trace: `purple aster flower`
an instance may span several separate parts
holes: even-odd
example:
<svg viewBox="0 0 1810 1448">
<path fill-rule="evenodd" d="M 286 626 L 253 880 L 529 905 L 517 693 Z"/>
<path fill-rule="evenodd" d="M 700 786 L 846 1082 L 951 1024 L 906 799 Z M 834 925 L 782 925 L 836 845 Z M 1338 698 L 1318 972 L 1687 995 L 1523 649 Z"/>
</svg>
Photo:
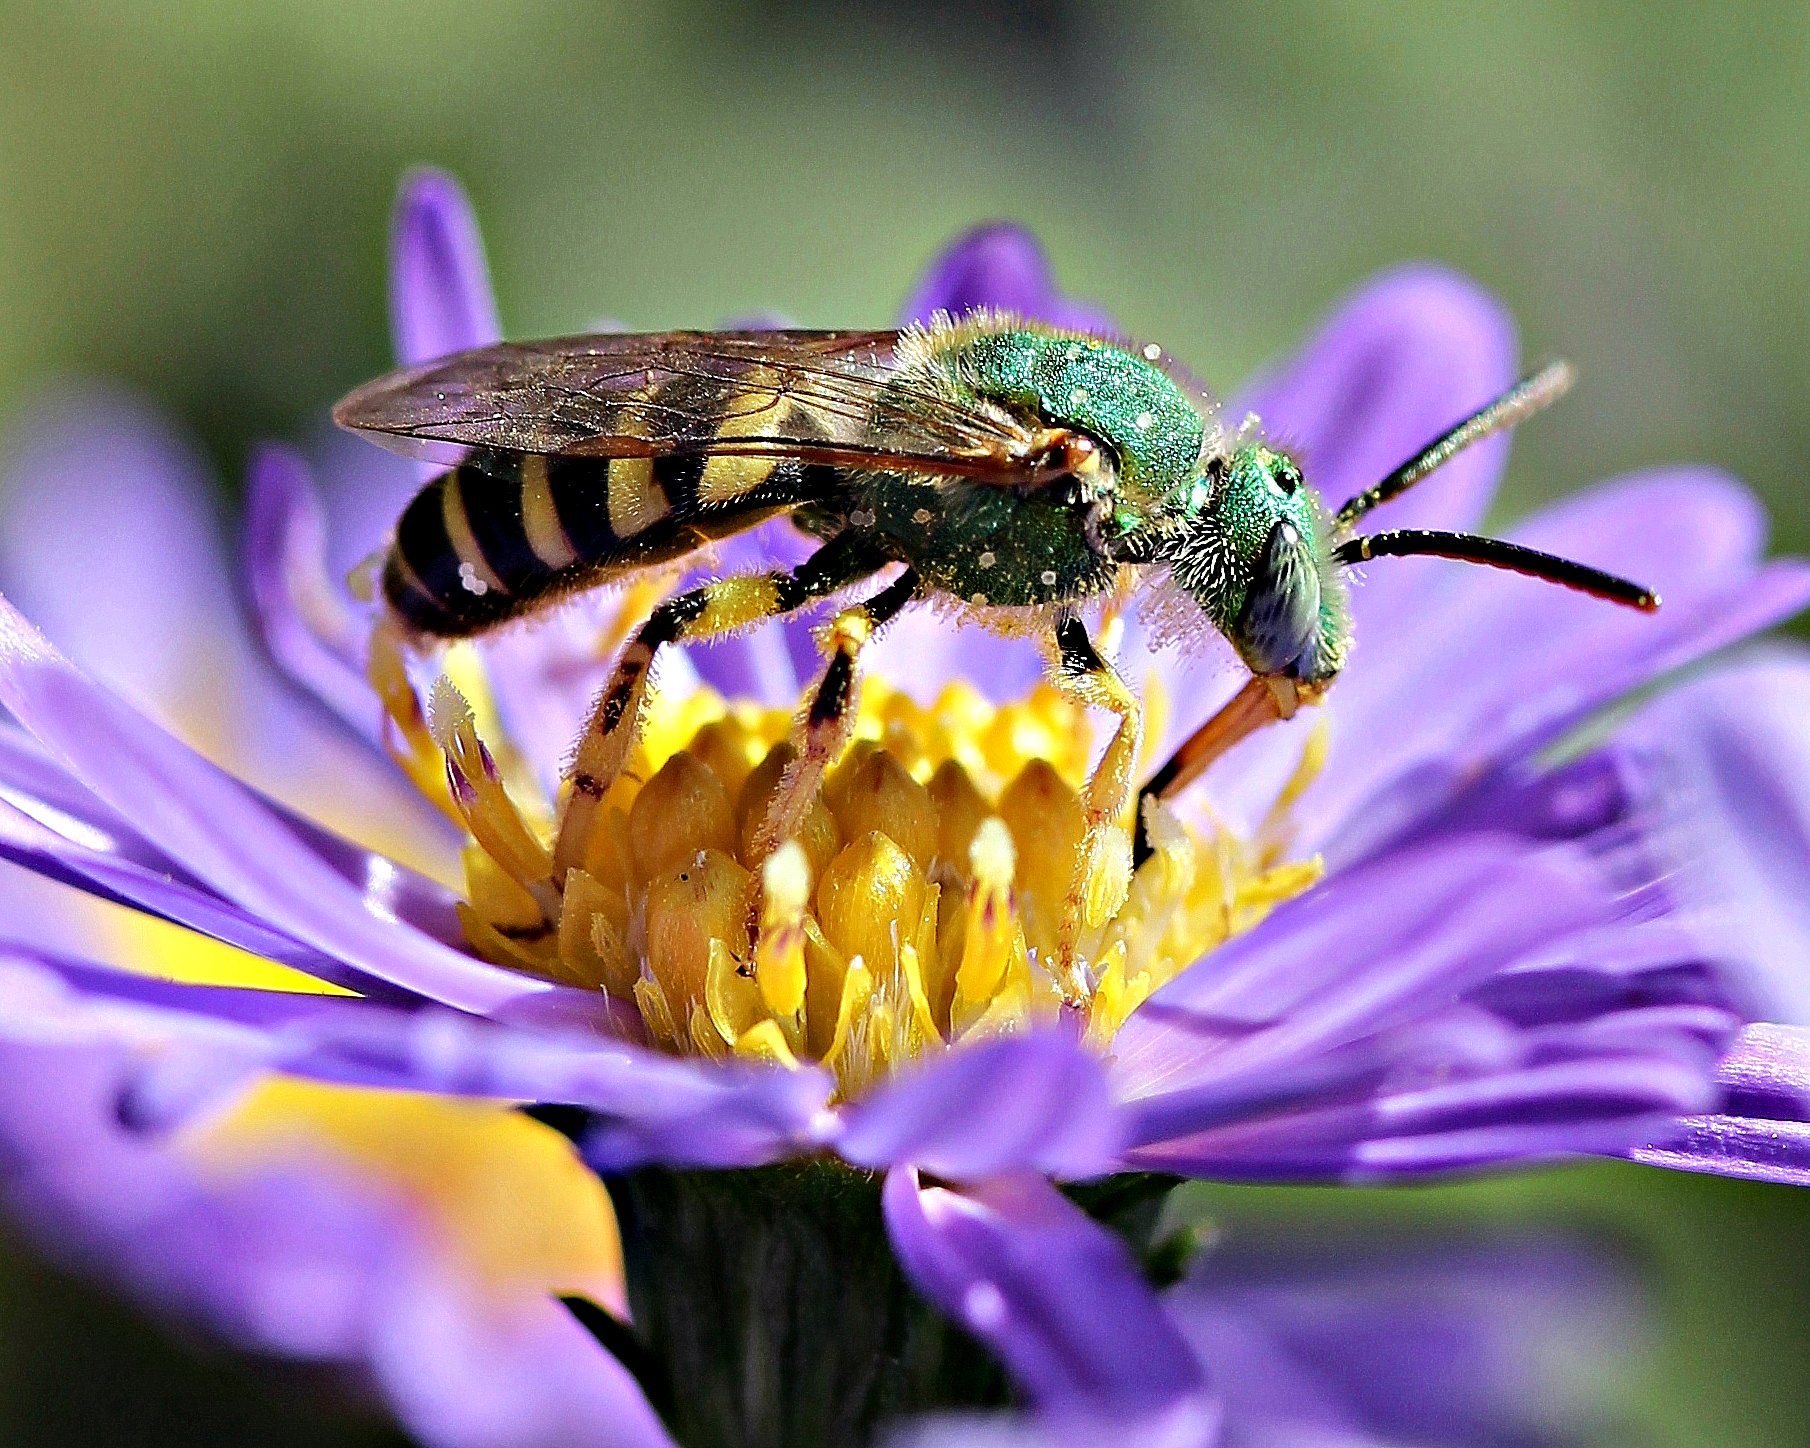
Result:
<svg viewBox="0 0 1810 1448">
<path fill-rule="evenodd" d="M 1650 580 L 1668 600 L 1659 619 L 1631 618 L 1518 581 L 1423 561 L 1375 571 L 1352 600 L 1362 647 L 1326 712 L 1246 743 L 1204 785 L 1211 811 L 1163 813 L 1129 893 L 1085 922 L 1091 1008 L 1064 1013 L 1043 971 L 1080 841 L 1078 785 L 1092 741 L 1079 707 L 1039 689 L 1029 649 L 940 619 L 908 616 L 879 646 L 856 744 L 827 781 L 800 838 L 761 865 L 762 913 L 748 934 L 749 814 L 783 771 L 791 712 L 817 658 L 804 624 L 763 630 L 668 664 L 636 765 L 604 803 L 613 826 L 561 885 L 557 930 L 538 929 L 550 876 L 545 831 L 562 756 L 642 595 L 583 600 L 541 626 L 462 648 L 380 701 L 364 681 L 370 616 L 333 583 L 337 567 L 375 547 L 419 473 L 335 444 L 321 464 L 272 448 L 252 465 L 248 585 L 261 637 L 294 691 L 261 681 L 231 630 L 221 652 L 151 648 L 46 577 L 91 517 L 161 528 L 104 491 L 132 476 L 106 466 L 23 490 L 46 541 L 18 547 L 0 620 L 0 853 L 92 902 L 22 911 L 0 969 L 7 1048 L 76 1063 L 87 1086 L 51 1112 L 23 1069 L 4 1120 L 21 1210 L 98 1259 L 113 1253 L 126 1175 L 183 1221 L 123 1269 L 144 1290 L 258 1345 L 364 1363 L 416 1433 L 438 1443 L 629 1441 L 702 1441 L 744 1428 L 840 1442 L 892 1409 L 998 1402 L 1006 1389 L 949 1323 L 985 1342 L 1043 1426 L 1137 1419 L 1177 1442 L 1209 1442 L 1262 1396 L 1214 1364 L 1215 1335 L 1155 1295 L 1111 1206 L 1127 1187 L 1182 1176 L 1363 1182 L 1604 1152 L 1788 1179 L 1803 1168 L 1792 1035 L 1740 1026 L 1787 1017 L 1784 956 L 1728 928 L 1731 866 L 1754 844 L 1743 804 L 1800 800 L 1790 772 L 1693 691 L 1555 765 L 1549 749 L 1624 692 L 1781 619 L 1810 599 L 1810 572 L 1762 560 L 1763 520 L 1739 486 L 1698 469 L 1625 478 L 1530 520 L 1517 539 Z M 1299 356 L 1239 400 L 1295 441 L 1327 492 L 1356 491 L 1510 380 L 1507 321 L 1462 279 L 1414 268 L 1365 287 Z M 441 1117 L 436 1161 L 478 1159 L 491 1185 L 558 1139 L 493 1103 L 531 1103 L 608 1183 L 625 1242 L 628 1327 L 617 1313 L 607 1223 L 515 1263 L 474 1302 L 459 1267 L 528 1196 L 540 1210 L 582 1189 L 543 1156 L 560 1185 L 410 1232 L 434 1194 L 392 1157 L 397 1100 Z M 430 174 L 407 187 L 396 230 L 393 311 L 403 361 L 493 340 L 497 322 L 474 226 L 456 187 Z M 1030 239 L 995 226 L 959 242 L 914 297 L 913 312 L 991 305 L 1093 326 L 1099 315 L 1059 298 Z M 245 1226 L 273 1195 L 344 1228 L 301 1310 L 261 1311 L 265 1268 L 297 1261 Z M 1161 652 L 1132 624 L 1119 663 L 1182 732 L 1236 685 L 1233 669 Z M 1467 527 L 1481 514 L 1505 459 L 1502 442 L 1476 448 L 1396 508 L 1403 525 Z M 118 596 L 218 588 L 211 557 Z M 71 434 L 51 419 L 23 471 L 54 471 Z M 724 549 L 724 565 L 794 546 L 772 529 Z M 601 1353 L 550 1302 L 557 1292 L 620 1358 Z M 508 1349 L 469 1369 L 502 1321 Z M 171 556 L 111 535 L 118 556 Z"/>
</svg>

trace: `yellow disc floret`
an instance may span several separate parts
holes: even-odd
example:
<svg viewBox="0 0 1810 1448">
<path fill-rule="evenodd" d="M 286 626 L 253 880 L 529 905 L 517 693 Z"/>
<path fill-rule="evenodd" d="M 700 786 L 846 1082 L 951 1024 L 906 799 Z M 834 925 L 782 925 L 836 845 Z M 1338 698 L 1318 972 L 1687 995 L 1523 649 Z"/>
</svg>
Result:
<svg viewBox="0 0 1810 1448">
<path fill-rule="evenodd" d="M 1083 792 L 1092 743 L 1086 706 L 1046 686 L 1017 702 L 994 706 L 967 683 L 952 683 L 927 707 L 876 678 L 867 683 L 851 746 L 825 777 L 793 838 L 767 854 L 759 830 L 793 760 L 791 712 L 725 699 L 706 689 L 652 701 L 634 762 L 606 794 L 582 864 L 558 878 L 548 846 L 552 808 L 500 774 L 459 696 L 443 686 L 432 712 L 452 803 L 468 824 L 466 926 L 472 945 L 489 959 L 633 1002 L 655 1043 L 676 1052 L 828 1066 L 849 1098 L 920 1056 L 1078 1012 L 1088 1040 L 1105 1052 L 1122 1021 L 1156 988 L 1318 878 L 1318 861 L 1277 862 L 1274 820 L 1260 847 L 1214 825 L 1188 825 L 1159 807 L 1148 822 L 1154 851 L 1125 885 L 1122 858 L 1082 859 L 1088 836 Z M 1117 879 L 1090 881 L 1090 870 L 1118 871 Z"/>
</svg>

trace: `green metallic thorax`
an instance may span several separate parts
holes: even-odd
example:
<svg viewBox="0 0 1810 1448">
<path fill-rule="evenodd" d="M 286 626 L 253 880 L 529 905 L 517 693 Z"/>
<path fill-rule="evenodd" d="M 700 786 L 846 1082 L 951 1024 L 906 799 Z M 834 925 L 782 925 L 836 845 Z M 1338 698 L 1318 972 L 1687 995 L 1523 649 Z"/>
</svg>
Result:
<svg viewBox="0 0 1810 1448">
<path fill-rule="evenodd" d="M 965 402 L 982 401 L 1037 420 L 1045 426 L 1082 431 L 1106 446 L 1110 487 L 1092 519 L 1072 498 L 1046 485 L 1014 489 L 992 483 L 894 473 L 868 474 L 852 479 L 856 500 L 850 521 L 880 533 L 938 589 L 975 604 L 1022 608 L 1084 599 L 1110 588 L 1118 572 L 1110 549 L 1116 541 L 1204 498 L 1200 469 L 1206 425 L 1201 408 L 1153 361 L 1095 338 L 1012 328 L 956 327 L 945 337 L 932 336 L 923 373 L 911 378 Z"/>
<path fill-rule="evenodd" d="M 1152 501 L 1169 497 L 1187 488 L 1197 478 L 1206 426 L 1200 411 L 1170 376 L 1151 361 L 1098 339 L 1022 331 L 988 332 L 957 342 L 942 359 L 954 379 L 977 395 L 1036 415 L 1052 426 L 1074 427 L 1105 443 L 1115 456 L 1121 486 Z"/>
</svg>

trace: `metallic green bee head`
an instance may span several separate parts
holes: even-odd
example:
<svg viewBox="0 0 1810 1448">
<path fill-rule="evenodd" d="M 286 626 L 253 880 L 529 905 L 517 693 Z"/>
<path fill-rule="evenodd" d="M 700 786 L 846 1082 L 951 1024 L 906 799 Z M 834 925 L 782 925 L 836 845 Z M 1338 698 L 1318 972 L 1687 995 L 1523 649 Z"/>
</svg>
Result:
<svg viewBox="0 0 1810 1448">
<path fill-rule="evenodd" d="M 1172 577 L 1232 644 L 1252 672 L 1317 682 L 1329 679 L 1342 666 L 1350 641 L 1345 589 L 1332 553 L 1329 526 L 1319 499 L 1290 456 L 1261 444 L 1250 444 L 1210 463 L 1203 506 L 1188 516 L 1168 560 Z"/>
<path fill-rule="evenodd" d="M 1386 556 L 1437 556 L 1506 569 L 1647 612 L 1660 606 L 1656 593 L 1613 574 L 1509 542 L 1471 534 L 1415 529 L 1359 535 L 1352 528 L 1365 514 L 1416 485 L 1462 450 L 1545 407 L 1571 385 L 1570 367 L 1558 362 L 1532 375 L 1431 442 L 1377 483 L 1329 514 L 1290 456 L 1258 442 L 1208 460 L 1161 551 L 1172 578 L 1228 639 L 1254 674 L 1321 685 L 1342 670 L 1352 642 L 1344 570 Z"/>
</svg>

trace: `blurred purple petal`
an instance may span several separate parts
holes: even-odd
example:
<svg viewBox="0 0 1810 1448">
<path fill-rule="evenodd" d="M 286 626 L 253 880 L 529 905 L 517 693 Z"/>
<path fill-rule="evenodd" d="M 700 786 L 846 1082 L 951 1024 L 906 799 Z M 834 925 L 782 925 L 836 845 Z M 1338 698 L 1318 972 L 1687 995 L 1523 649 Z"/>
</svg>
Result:
<svg viewBox="0 0 1810 1448">
<path fill-rule="evenodd" d="M 1333 508 L 1383 477 L 1440 432 L 1497 396 L 1513 381 L 1516 349 L 1513 322 L 1496 300 L 1456 272 L 1419 264 L 1382 274 L 1357 289 L 1294 357 L 1238 394 L 1224 411 L 1232 423 L 1254 410 L 1267 434 L 1298 453 L 1308 480 Z M 1371 734 L 1344 725 L 1367 675 L 1387 681 L 1431 619 L 1447 616 L 1430 604 L 1442 577 L 1439 570 L 1391 560 L 1377 565 L 1351 599 L 1358 650 L 1327 705 L 1334 727 L 1327 777 L 1370 777 L 1377 757 L 1394 758 Z M 1504 437 L 1472 447 L 1377 516 L 1375 527 L 1471 529 L 1479 523 L 1501 476 L 1509 444 Z M 1226 651 L 1151 650 L 1146 629 L 1132 628 L 1121 663 L 1134 681 L 1154 667 L 1175 710 L 1158 748 L 1167 753 L 1241 683 Z M 1239 750 L 1204 786 L 1233 819 L 1255 822 L 1293 766 L 1315 710 L 1298 723 L 1273 729 Z M 1302 818 L 1318 819 L 1310 795 Z"/>
<path fill-rule="evenodd" d="M 1810 653 L 1778 646 L 1692 679 L 1646 703 L 1620 731 L 1620 737 L 1658 761 L 1660 787 L 1687 801 L 1697 825 L 1677 844 L 1691 866 L 1678 880 L 1720 959 L 1741 969 L 1740 1003 L 1753 1018 L 1810 1026 L 1810 803 L 1810 750 L 1805 749 L 1806 721 L 1810 719 Z"/>
<path fill-rule="evenodd" d="M 174 1125 L 184 1104 L 215 1104 L 256 1067 L 341 1084 L 573 1107 L 589 1114 L 575 1134 L 589 1161 L 606 1173 L 652 1162 L 684 1166 L 752 1165 L 814 1149 L 826 1129 L 828 1078 L 815 1068 L 793 1071 L 680 1058 L 572 1027 L 519 1028 L 439 1009 L 404 1010 L 356 997 L 192 985 L 130 974 L 42 953 L 13 952 L 0 958 L 0 1037 L 206 1048 L 213 1062 L 192 1056 L 163 1077 L 155 1059 L 122 1076 L 119 1110 L 149 1128 Z"/>
<path fill-rule="evenodd" d="M 1665 602 L 1657 615 L 1644 615 L 1494 570 L 1422 562 L 1418 566 L 1448 569 L 1437 599 L 1401 645 L 1390 645 L 1390 666 L 1366 671 L 1358 657 L 1327 702 L 1336 734 L 1369 762 L 1344 770 L 1332 762 L 1301 806 L 1316 838 L 1351 821 L 1331 846 L 1336 858 L 1353 859 L 1501 758 L 1529 754 L 1594 709 L 1661 674 L 1781 621 L 1810 602 L 1810 571 L 1790 560 L 1761 565 L 1762 521 L 1748 492 L 1709 473 L 1648 474 L 1596 488 L 1512 531 L 1516 541 L 1626 573 L 1658 588 Z M 1487 669 L 1476 667 L 1478 639 L 1538 639 L 1538 647 L 1501 648 Z M 1387 737 L 1386 750 L 1367 743 Z"/>
<path fill-rule="evenodd" d="M 1111 321 L 1103 309 L 1062 296 L 1043 248 L 1026 229 L 1006 222 L 978 225 L 948 246 L 932 265 L 901 312 L 904 323 L 924 323 L 937 311 L 959 316 L 978 309 L 999 310 L 1081 331 L 1111 331 Z"/>
<path fill-rule="evenodd" d="M 341 586 L 329 577 L 326 566 L 326 520 L 306 462 L 291 448 L 268 443 L 255 451 L 248 471 L 245 558 L 254 615 L 268 649 L 278 666 L 369 742 L 379 742 L 381 708 L 360 665 L 366 646 L 365 630 L 354 620 Z"/>
<path fill-rule="evenodd" d="M 392 1282 L 390 1300 L 371 1347 L 372 1365 L 402 1422 L 417 1440 L 436 1448 L 677 1448 L 634 1380 L 552 1296 L 519 1305 L 502 1324 L 469 1306 L 471 1285 L 447 1265 L 423 1259 L 413 1273 Z"/>
<path fill-rule="evenodd" d="M 914 1171 L 899 1168 L 889 1174 L 882 1199 L 889 1233 L 910 1279 L 950 1317 L 988 1345 L 1038 1410 L 1103 1418 L 1112 1414 L 1141 1415 L 1210 1400 L 1203 1371 L 1168 1319 L 1121 1238 L 1089 1217 L 1038 1176 L 1016 1175 L 963 1191 L 921 1185 Z"/>
<path fill-rule="evenodd" d="M 1459 273 L 1418 264 L 1384 273 L 1356 290 L 1287 365 L 1241 393 L 1227 412 L 1234 420 L 1248 410 L 1258 413 L 1267 431 L 1298 451 L 1308 480 L 1333 508 L 1377 481 L 1448 427 L 1498 396 L 1513 381 L 1516 347 L 1513 322 L 1497 301 Z M 1468 450 L 1377 516 L 1379 527 L 1469 529 L 1481 519 L 1505 464 L 1507 440 L 1497 438 Z"/>
<path fill-rule="evenodd" d="M 482 1010 L 549 985 L 461 954 L 385 914 L 321 858 L 285 820 L 219 769 L 203 760 L 80 673 L 8 605 L 0 601 L 0 701 L 77 777 L 113 809 L 136 822 L 145 837 L 218 893 L 282 931 L 351 967 L 447 1004 Z"/>
<path fill-rule="evenodd" d="M 390 268 L 392 336 L 398 362 L 409 365 L 498 341 L 502 333 L 477 220 L 462 186 L 447 173 L 423 167 L 405 177 L 398 198 L 391 237 Z"/>
<path fill-rule="evenodd" d="M 1045 1032 L 984 1042 L 937 1055 L 850 1105 L 835 1148 L 846 1160 L 877 1170 L 908 1164 L 948 1180 L 971 1181 L 1026 1168 L 1060 1178 L 1091 1176 L 1110 1170 L 1124 1141 L 1099 1057 L 1066 1032 Z"/>
<path fill-rule="evenodd" d="M 444 1260 L 438 1239 L 388 1185 L 328 1152 L 293 1151 L 274 1163 L 210 1173 L 165 1143 L 121 1130 L 112 1119 L 121 1073 L 133 1064 L 116 1046 L 7 1045 L 0 1049 L 0 1154 L 8 1167 L 0 1179 L 7 1206 L 43 1247 L 71 1266 L 107 1276 L 156 1309 L 247 1350 L 302 1359 L 372 1379 L 416 1439 L 431 1448 L 608 1448 L 624 1444 L 669 1448 L 670 1443 L 628 1375 L 548 1297 L 487 1301 L 465 1265 Z"/>
<path fill-rule="evenodd" d="M 1491 1444 L 1569 1441 L 1586 1417 L 1606 1361 L 1625 1353 L 1632 1335 L 1627 1287 L 1602 1255 L 1564 1243 L 1492 1241 L 1418 1248 L 1361 1238 L 1328 1243 L 1216 1248 L 1203 1253 L 1184 1281 L 1165 1295 L 1166 1306 L 1202 1360 L 1213 1365 L 1233 1442 Z"/>
<path fill-rule="evenodd" d="M 201 455 L 158 414 L 124 391 L 91 387 L 53 394 L 10 424 L 0 497 L 0 586 L 65 648 L 81 656 L 93 672 L 172 725 L 183 708 L 211 694 L 230 702 L 250 663 L 236 635 L 236 603 L 230 590 L 212 502 L 213 480 Z"/>
<path fill-rule="evenodd" d="M 1095 1448 L 1108 1443 L 1114 1448 L 1206 1448 L 1226 1441 L 1220 1429 L 1223 1416 L 1219 1403 L 1203 1393 L 1161 1410 L 1134 1412 L 1121 1407 L 1109 1412 L 1070 1409 L 1035 1414 L 953 1414 L 901 1420 L 899 1427 L 881 1440 L 885 1448 Z"/>
</svg>

